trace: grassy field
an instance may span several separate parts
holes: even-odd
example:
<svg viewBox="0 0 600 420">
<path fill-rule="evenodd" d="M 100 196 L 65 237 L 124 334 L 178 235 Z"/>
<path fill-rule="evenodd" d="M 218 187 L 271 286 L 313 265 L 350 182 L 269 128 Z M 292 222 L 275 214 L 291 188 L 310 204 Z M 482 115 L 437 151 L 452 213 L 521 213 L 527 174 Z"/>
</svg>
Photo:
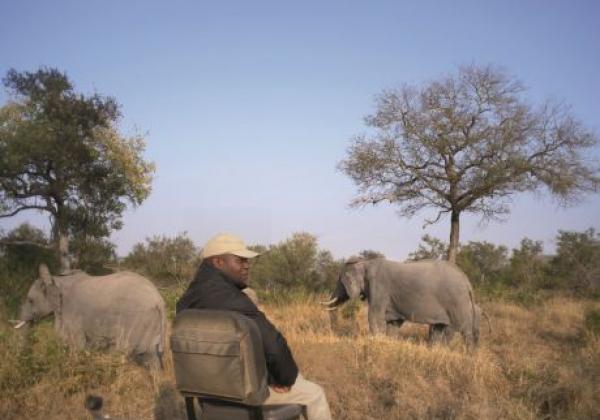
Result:
<svg viewBox="0 0 600 420">
<path fill-rule="evenodd" d="M 343 310 L 332 320 L 327 313 L 321 310 L 313 297 L 305 296 L 286 303 L 265 304 L 262 308 L 285 335 L 305 376 L 324 386 L 335 419 L 600 419 L 600 339 L 597 326 L 600 302 L 555 296 L 528 308 L 500 301 L 483 302 L 482 306 L 490 317 L 492 330 L 484 322 L 480 349 L 470 354 L 457 336 L 448 347 L 426 345 L 426 326 L 411 324 L 402 327 L 397 338 L 368 337 L 366 321 L 366 306 L 356 303 Z M 182 400 L 175 391 L 170 354 L 164 372 L 153 374 L 126 361 L 122 355 L 71 351 L 63 346 L 55 336 L 50 322 L 39 324 L 26 340 L 21 340 L 2 315 L 0 323 L 0 419 L 90 419 L 83 406 L 84 397 L 90 393 L 104 396 L 106 412 L 113 416 L 126 419 L 182 419 Z"/>
</svg>

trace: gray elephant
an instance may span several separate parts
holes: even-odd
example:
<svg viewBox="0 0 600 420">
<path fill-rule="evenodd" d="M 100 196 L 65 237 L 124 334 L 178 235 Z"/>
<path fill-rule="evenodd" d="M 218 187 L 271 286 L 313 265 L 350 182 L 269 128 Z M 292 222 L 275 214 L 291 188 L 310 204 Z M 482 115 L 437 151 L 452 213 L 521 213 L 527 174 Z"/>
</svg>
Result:
<svg viewBox="0 0 600 420">
<path fill-rule="evenodd" d="M 146 278 L 132 272 L 119 272 L 104 276 L 90 276 L 84 272 L 77 271 L 69 275 L 51 276 L 47 267 L 43 264 L 39 269 L 39 278 L 33 283 L 21 308 L 20 320 L 14 328 L 23 328 L 54 313 L 55 328 L 59 336 L 74 348 L 115 349 L 127 353 L 134 361 L 149 367 L 162 366 L 162 356 L 165 342 L 166 314 L 164 301 L 155 286 Z"/>
<path fill-rule="evenodd" d="M 429 342 L 449 342 L 455 331 L 460 332 L 468 345 L 478 344 L 481 309 L 474 303 L 472 287 L 466 275 L 455 265 L 445 261 L 425 260 L 406 263 L 395 262 L 379 258 L 368 260 L 350 259 L 343 268 L 338 283 L 329 301 L 322 303 L 332 310 L 351 298 L 360 297 L 368 301 L 368 315 L 369 329 L 372 334 L 386 333 L 389 326 L 401 326 L 404 321 L 429 324 Z"/>
</svg>

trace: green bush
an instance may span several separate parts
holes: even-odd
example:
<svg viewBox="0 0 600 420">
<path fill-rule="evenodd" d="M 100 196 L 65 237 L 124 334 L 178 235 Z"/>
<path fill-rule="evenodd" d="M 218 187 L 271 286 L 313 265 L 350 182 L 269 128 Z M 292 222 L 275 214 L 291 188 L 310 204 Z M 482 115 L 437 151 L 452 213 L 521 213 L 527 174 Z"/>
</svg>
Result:
<svg viewBox="0 0 600 420">
<path fill-rule="evenodd" d="M 596 233 L 594 229 L 591 228 L 583 232 L 579 232 L 559 231 L 556 241 L 557 243 L 557 254 L 552 260 L 550 264 L 550 271 L 553 281 L 552 286 L 565 288 L 580 294 L 596 294 L 600 293 L 600 234 Z"/>
<path fill-rule="evenodd" d="M 476 242 L 470 241 L 467 245 L 461 246 L 457 258 L 457 264 L 467 275 L 471 281 L 474 287 L 483 288 L 493 288 L 505 282 L 508 263 L 507 248 L 501 245 L 497 246 L 488 242 Z"/>
<path fill-rule="evenodd" d="M 123 261 L 123 266 L 141 273 L 148 276 L 160 284 L 166 285 L 168 284 L 187 283 L 193 276 L 199 262 L 198 251 L 192 241 L 187 236 L 185 232 L 173 238 L 169 238 L 165 236 L 155 236 L 151 238 L 147 238 L 145 244 L 141 243 L 136 244 L 131 251 Z"/>
<path fill-rule="evenodd" d="M 543 249 L 541 241 L 534 241 L 527 238 L 521 239 L 520 248 L 512 250 L 512 254 L 508 269 L 508 280 L 510 285 L 519 288 L 525 288 L 531 290 L 535 290 L 544 286 L 547 282 L 545 269 L 546 263 L 543 258 Z"/>
<path fill-rule="evenodd" d="M 423 243 L 419 244 L 418 248 L 416 251 L 409 253 L 408 260 L 410 261 L 414 261 L 426 259 L 446 259 L 448 251 L 448 245 L 443 241 L 439 239 L 426 234 L 421 239 Z"/>
<path fill-rule="evenodd" d="M 600 335 L 600 307 L 588 307 L 585 311 L 584 315 L 585 317 L 584 325 L 586 330 L 591 333 L 596 335 Z"/>
<path fill-rule="evenodd" d="M 158 290 L 164 299 L 167 311 L 167 319 L 172 320 L 175 315 L 176 303 L 186 290 L 187 285 L 182 282 L 181 283 L 170 285 L 166 287 L 162 287 Z"/>
<path fill-rule="evenodd" d="M 337 279 L 341 266 L 341 262 L 334 259 L 329 251 L 318 249 L 317 238 L 313 235 L 306 233 L 294 233 L 292 237 L 278 244 L 267 247 L 258 245 L 250 248 L 262 254 L 252 263 L 251 274 L 252 287 L 265 292 L 267 296 L 291 293 L 318 292 L 332 289 Z"/>
<path fill-rule="evenodd" d="M 75 256 L 76 263 L 75 267 L 84 271 L 92 275 L 104 275 L 114 272 L 111 268 L 117 266 L 117 258 L 114 244 L 107 240 L 102 238 L 84 237 L 78 237 L 71 242 L 70 247 Z"/>
<path fill-rule="evenodd" d="M 0 253 L 0 299 L 11 317 L 15 316 L 21 303 L 34 280 L 37 278 L 39 264 L 46 264 L 53 273 L 60 267 L 55 251 L 50 247 L 50 243 L 43 231 L 28 224 L 24 223 L 1 238 Z"/>
</svg>

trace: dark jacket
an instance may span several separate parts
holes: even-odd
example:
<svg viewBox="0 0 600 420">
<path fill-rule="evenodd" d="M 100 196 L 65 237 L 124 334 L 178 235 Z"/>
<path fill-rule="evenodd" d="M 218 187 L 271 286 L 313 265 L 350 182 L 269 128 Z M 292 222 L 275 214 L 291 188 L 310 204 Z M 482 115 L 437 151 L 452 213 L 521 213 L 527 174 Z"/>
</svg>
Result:
<svg viewBox="0 0 600 420">
<path fill-rule="evenodd" d="M 265 357 L 269 374 L 269 385 L 292 386 L 298 374 L 298 369 L 292 354 L 285 339 L 256 306 L 242 291 L 247 285 L 228 276 L 210 264 L 201 264 L 194 279 L 176 305 L 176 313 L 188 308 L 225 310 L 236 311 L 254 320 L 260 331 L 265 351 Z"/>
</svg>

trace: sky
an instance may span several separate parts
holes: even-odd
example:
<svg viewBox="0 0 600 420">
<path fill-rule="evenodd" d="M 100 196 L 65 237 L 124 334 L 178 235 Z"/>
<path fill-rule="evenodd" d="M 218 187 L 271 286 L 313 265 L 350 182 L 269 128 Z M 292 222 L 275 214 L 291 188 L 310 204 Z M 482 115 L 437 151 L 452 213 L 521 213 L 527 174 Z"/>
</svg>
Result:
<svg viewBox="0 0 600 420">
<path fill-rule="evenodd" d="M 277 244 L 298 231 L 317 235 L 319 246 L 340 259 L 367 249 L 380 251 L 391 259 L 401 260 L 417 248 L 424 233 L 448 241 L 449 218 L 423 229 L 425 219 L 434 213 L 422 212 L 410 219 L 401 218 L 390 204 L 355 209 L 348 206 L 357 191 L 351 180 L 335 167 L 345 156 L 352 137 L 368 131 L 363 118 L 374 111 L 376 94 L 403 84 L 422 84 L 456 71 L 462 64 L 499 65 L 528 88 L 526 96 L 534 104 L 549 98 L 564 101 L 583 124 L 600 135 L 600 116 L 597 105 L 600 89 L 600 2 L 594 1 L 350 1 L 214 1 L 0 1 L 0 77 L 10 69 L 33 72 L 44 65 L 65 71 L 79 93 L 114 96 L 121 105 L 120 131 L 127 135 L 143 133 L 148 144 L 144 156 L 157 165 L 151 195 L 142 205 L 125 213 L 123 229 L 111 235 L 120 255 L 126 255 L 135 244 L 155 235 L 174 236 L 184 232 L 199 246 L 219 231 L 238 234 L 251 244 Z M 524 237 L 543 241 L 545 253 L 553 253 L 558 230 L 600 229 L 600 194 L 588 196 L 574 207 L 563 208 L 545 194 L 514 196 L 511 214 L 502 222 L 483 224 L 477 215 L 464 214 L 461 219 L 461 242 L 486 241 L 515 248 Z M 6 231 L 24 221 L 47 228 L 46 215 L 24 214 L 0 221 L 0 229 Z M 0 106 L 9 99 L 6 91 L 0 91 Z M 600 158 L 599 149 L 590 154 Z"/>
</svg>

